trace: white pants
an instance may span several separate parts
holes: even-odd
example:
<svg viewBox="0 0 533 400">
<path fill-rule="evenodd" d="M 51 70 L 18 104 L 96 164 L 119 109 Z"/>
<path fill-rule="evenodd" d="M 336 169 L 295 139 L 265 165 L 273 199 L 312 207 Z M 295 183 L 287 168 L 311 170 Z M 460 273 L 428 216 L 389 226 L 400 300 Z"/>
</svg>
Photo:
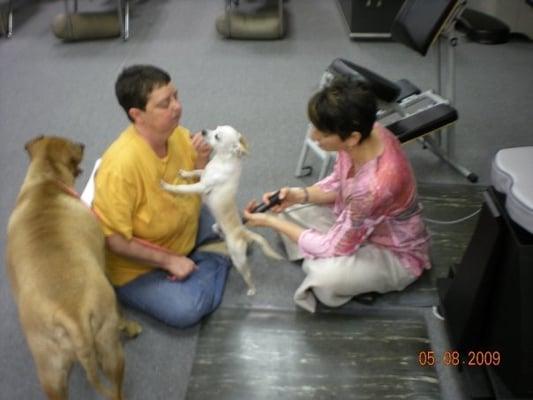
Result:
<svg viewBox="0 0 533 400">
<path fill-rule="evenodd" d="M 294 300 L 297 305 L 311 312 L 315 312 L 317 299 L 324 304 L 331 307 L 337 307 L 350 301 L 352 297 L 362 293 L 375 292 L 383 293 L 402 290 L 418 278 L 410 273 L 407 269 L 392 252 L 371 244 L 361 246 L 353 255 L 346 256 L 315 259 L 305 259 L 303 263 L 303 270 L 307 275 L 294 294 Z M 287 210 L 283 217 L 307 228 L 312 228 L 325 232 L 335 221 L 335 216 L 329 208 L 321 206 L 308 205 L 293 207 Z M 303 258 L 298 250 L 297 244 L 282 236 L 289 259 L 294 260 Z"/>
</svg>

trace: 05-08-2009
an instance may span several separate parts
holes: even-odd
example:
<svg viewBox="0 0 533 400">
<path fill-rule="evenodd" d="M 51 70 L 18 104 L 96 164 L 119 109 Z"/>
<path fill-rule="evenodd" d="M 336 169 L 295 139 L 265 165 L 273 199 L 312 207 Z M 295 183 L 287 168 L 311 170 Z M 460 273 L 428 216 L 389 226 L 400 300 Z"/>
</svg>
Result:
<svg viewBox="0 0 533 400">
<path fill-rule="evenodd" d="M 437 364 L 441 364 L 447 366 L 471 366 L 475 367 L 484 366 L 497 366 L 501 364 L 502 358 L 499 351 L 470 351 L 462 353 L 455 350 L 443 351 L 441 355 L 433 351 L 421 351 L 418 355 L 418 362 L 420 366 L 433 366 Z"/>
</svg>

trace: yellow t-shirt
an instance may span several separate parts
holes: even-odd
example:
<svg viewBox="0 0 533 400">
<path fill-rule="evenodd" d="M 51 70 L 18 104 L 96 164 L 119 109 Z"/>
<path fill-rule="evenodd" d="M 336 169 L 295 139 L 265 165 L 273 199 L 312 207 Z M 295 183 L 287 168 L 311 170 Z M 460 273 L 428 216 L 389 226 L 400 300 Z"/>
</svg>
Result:
<svg viewBox="0 0 533 400">
<path fill-rule="evenodd" d="M 189 131 L 182 127 L 177 127 L 168 141 L 168 149 L 166 158 L 159 158 L 149 145 L 136 131 L 131 124 L 107 150 L 104 154 L 95 179 L 95 197 L 93 203 L 93 208 L 100 219 L 105 235 L 120 234 L 129 240 L 133 237 L 139 238 L 164 247 L 182 255 L 188 254 L 194 247 L 197 232 L 201 201 L 199 195 L 175 195 L 160 188 L 160 180 L 175 184 L 192 182 L 177 176 L 180 169 L 193 170 L 196 154 L 191 142 Z M 120 286 L 153 269 L 153 267 L 135 262 L 107 250 L 106 259 L 106 267 L 112 284 Z"/>
</svg>

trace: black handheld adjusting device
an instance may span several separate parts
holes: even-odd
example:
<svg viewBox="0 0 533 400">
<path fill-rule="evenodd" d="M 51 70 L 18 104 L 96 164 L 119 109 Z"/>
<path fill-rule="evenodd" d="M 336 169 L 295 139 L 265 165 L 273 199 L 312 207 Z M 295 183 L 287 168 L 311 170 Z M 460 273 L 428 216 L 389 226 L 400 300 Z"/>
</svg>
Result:
<svg viewBox="0 0 533 400">
<path fill-rule="evenodd" d="M 280 193 L 279 189 L 278 191 L 269 196 L 269 203 L 267 204 L 263 202 L 262 202 L 251 210 L 252 213 L 259 213 L 265 212 L 268 210 L 272 207 L 281 203 L 281 201 L 279 197 Z"/>
</svg>

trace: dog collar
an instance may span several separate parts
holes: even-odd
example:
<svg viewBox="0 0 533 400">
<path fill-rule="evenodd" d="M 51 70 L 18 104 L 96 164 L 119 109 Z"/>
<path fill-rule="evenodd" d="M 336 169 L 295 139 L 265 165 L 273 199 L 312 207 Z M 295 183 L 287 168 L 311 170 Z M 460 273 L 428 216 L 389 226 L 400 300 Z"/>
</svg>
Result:
<svg viewBox="0 0 533 400">
<path fill-rule="evenodd" d="M 86 206 L 86 204 L 82 202 L 80 194 L 73 188 L 58 180 L 55 180 L 56 183 L 64 193 L 68 194 L 68 195 L 77 199 L 81 202 Z M 92 207 L 88 207 L 94 217 L 99 221 L 101 220 L 100 216 L 97 213 Z"/>
<path fill-rule="evenodd" d="M 56 180 L 56 184 L 66 193 L 73 197 L 80 199 L 80 195 L 71 187 L 66 185 L 66 184 L 59 180 Z"/>
</svg>

